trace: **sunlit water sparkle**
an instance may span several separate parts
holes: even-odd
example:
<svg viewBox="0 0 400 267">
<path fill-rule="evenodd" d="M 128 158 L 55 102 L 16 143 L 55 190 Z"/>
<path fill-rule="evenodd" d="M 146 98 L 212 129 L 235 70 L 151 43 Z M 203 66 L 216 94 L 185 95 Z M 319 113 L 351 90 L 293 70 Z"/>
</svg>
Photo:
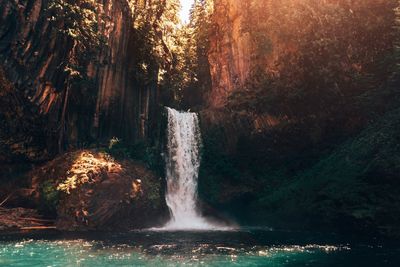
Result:
<svg viewBox="0 0 400 267">
<path fill-rule="evenodd" d="M 350 243 L 330 238 L 323 239 L 323 235 L 310 238 L 309 234 L 269 231 L 195 232 L 168 232 L 135 231 L 119 234 L 103 233 L 69 234 L 56 233 L 48 235 L 39 234 L 35 236 L 1 236 L 0 241 L 0 266 L 97 266 L 243 266 L 396 266 L 400 266 L 399 251 L 398 247 L 387 247 L 377 244 Z"/>
</svg>

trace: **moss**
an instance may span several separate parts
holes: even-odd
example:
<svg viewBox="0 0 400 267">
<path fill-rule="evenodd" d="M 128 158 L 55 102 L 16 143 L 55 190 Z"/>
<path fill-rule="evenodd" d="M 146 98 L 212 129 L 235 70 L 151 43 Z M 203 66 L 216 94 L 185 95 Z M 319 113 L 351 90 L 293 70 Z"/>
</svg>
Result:
<svg viewBox="0 0 400 267">
<path fill-rule="evenodd" d="M 40 189 L 40 200 L 39 209 L 42 213 L 47 215 L 54 216 L 57 214 L 56 209 L 57 211 L 57 206 L 59 202 L 59 191 L 58 191 L 54 182 L 50 181 L 45 181 L 41 184 Z"/>
<path fill-rule="evenodd" d="M 146 191 L 145 206 L 146 206 L 151 210 L 161 210 L 165 206 L 163 201 L 164 197 L 162 193 L 163 191 L 161 185 L 164 184 L 160 181 L 155 181 L 151 179 L 145 179 L 144 182 L 144 186 Z"/>
</svg>

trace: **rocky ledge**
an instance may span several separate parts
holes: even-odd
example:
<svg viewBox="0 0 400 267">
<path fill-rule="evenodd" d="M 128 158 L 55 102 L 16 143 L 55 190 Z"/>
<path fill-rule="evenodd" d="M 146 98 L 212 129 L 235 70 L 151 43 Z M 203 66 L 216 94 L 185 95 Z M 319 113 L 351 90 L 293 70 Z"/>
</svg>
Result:
<svg viewBox="0 0 400 267">
<path fill-rule="evenodd" d="M 33 230 L 50 229 L 54 229 L 54 220 L 45 219 L 38 214 L 37 210 L 25 208 L 13 208 L 9 209 L 0 207 L 0 232 L 24 231 Z"/>
</svg>

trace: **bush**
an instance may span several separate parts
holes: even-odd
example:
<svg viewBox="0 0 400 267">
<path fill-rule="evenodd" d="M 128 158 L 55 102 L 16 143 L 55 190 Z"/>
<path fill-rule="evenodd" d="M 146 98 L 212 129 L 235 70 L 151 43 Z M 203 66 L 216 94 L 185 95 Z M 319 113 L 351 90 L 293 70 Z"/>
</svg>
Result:
<svg viewBox="0 0 400 267">
<path fill-rule="evenodd" d="M 56 216 L 57 214 L 57 206 L 59 202 L 59 192 L 56 187 L 56 186 L 53 182 L 49 181 L 45 181 L 40 187 L 40 197 L 39 210 L 44 214 L 52 216 Z"/>
<path fill-rule="evenodd" d="M 105 151 L 105 152 L 110 154 L 113 157 L 120 160 L 126 159 L 130 159 L 135 160 L 142 162 L 151 170 L 155 171 L 158 175 L 163 176 L 164 170 L 164 160 L 162 159 L 161 152 L 159 148 L 150 146 L 145 142 L 137 142 L 136 144 L 130 145 L 123 142 L 123 140 L 114 137 L 109 141 L 109 145 Z"/>
</svg>

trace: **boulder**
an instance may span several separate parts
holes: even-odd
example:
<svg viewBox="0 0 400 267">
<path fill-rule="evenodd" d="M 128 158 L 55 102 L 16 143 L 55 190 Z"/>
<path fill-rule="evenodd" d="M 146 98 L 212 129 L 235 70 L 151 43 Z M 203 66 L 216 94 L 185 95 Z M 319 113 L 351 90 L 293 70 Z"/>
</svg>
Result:
<svg viewBox="0 0 400 267">
<path fill-rule="evenodd" d="M 123 230 L 137 228 L 145 228 L 159 225 L 168 219 L 168 210 L 165 202 L 163 186 L 163 180 L 140 163 L 132 160 L 126 160 L 118 161 L 114 159 L 107 153 L 95 150 L 80 150 L 66 153 L 58 157 L 31 173 L 32 185 L 36 192 L 35 197 L 37 203 L 43 212 L 56 215 L 56 225 L 59 230 L 99 230 L 118 229 Z"/>
</svg>

